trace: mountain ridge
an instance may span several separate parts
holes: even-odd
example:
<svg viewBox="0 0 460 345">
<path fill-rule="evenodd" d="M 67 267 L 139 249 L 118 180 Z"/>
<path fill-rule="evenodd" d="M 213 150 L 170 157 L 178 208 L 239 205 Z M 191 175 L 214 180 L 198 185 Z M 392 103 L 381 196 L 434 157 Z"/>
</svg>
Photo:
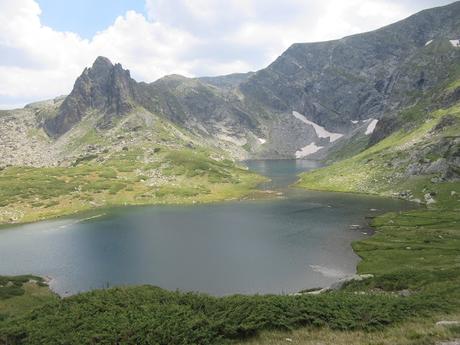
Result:
<svg viewBox="0 0 460 345">
<path fill-rule="evenodd" d="M 327 159 L 331 152 L 339 152 L 354 142 L 359 144 L 356 148 L 363 149 L 380 141 L 401 125 L 398 114 L 430 94 L 460 61 L 459 49 L 448 41 L 460 37 L 460 1 L 449 5 L 422 11 L 403 20 L 373 31 L 324 42 L 295 43 L 267 67 L 259 71 L 213 77 L 189 78 L 177 75 L 167 76 L 150 83 L 138 82 L 131 78 L 129 71 L 103 57 L 98 57 L 91 68 L 86 68 L 77 80 L 71 93 L 61 102 L 48 103 L 43 107 L 35 107 L 36 128 L 43 128 L 52 141 L 58 142 L 69 133 L 76 131 L 82 121 L 90 118 L 97 131 L 107 131 L 132 113 L 150 113 L 174 124 L 212 146 L 226 151 L 236 159 L 255 158 L 298 158 Z M 317 128 L 342 135 L 339 140 L 333 141 L 318 134 Z M 375 122 L 375 130 L 369 131 L 369 122 Z M 309 147 L 321 147 L 315 152 L 309 152 Z M 294 113 L 301 114 L 305 121 Z"/>
</svg>

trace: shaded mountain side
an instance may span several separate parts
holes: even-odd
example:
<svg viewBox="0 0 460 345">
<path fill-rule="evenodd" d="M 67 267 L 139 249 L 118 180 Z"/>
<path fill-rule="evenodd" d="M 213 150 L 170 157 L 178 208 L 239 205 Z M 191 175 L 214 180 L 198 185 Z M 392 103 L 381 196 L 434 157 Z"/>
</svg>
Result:
<svg viewBox="0 0 460 345">
<path fill-rule="evenodd" d="M 91 68 L 86 68 L 81 75 L 76 81 L 72 91 L 59 108 L 57 116 L 45 120 L 44 127 L 49 135 L 54 136 L 60 136 L 69 130 L 77 123 L 81 121 L 88 111 L 93 110 L 101 111 L 108 115 L 122 115 L 127 113 L 134 108 L 136 90 L 138 85 L 130 76 L 129 71 L 123 69 L 120 64 L 113 65 L 107 58 L 102 57 L 98 57 Z"/>
</svg>

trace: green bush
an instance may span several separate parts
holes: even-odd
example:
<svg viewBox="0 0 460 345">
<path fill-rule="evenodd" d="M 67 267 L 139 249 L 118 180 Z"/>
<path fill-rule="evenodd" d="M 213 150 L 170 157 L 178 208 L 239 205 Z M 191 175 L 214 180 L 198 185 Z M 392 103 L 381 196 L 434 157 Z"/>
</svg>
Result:
<svg viewBox="0 0 460 345">
<path fill-rule="evenodd" d="M 22 296 L 26 291 L 22 288 L 23 284 L 27 282 L 32 279 L 36 281 L 39 284 L 45 285 L 42 278 L 30 275 L 24 275 L 20 276 L 12 276 L 14 277 L 6 276 L 0 276 L 0 300 L 8 299 L 17 296 Z"/>
<path fill-rule="evenodd" d="M 421 296 L 413 296 L 405 298 L 379 294 L 369 294 L 363 295 L 341 292 L 320 295 L 284 296 L 271 295 L 259 296 L 244 296 L 240 295 L 218 298 L 202 294 L 190 293 L 170 292 L 151 286 L 129 288 L 119 288 L 95 291 L 78 295 L 45 305 L 18 319 L 5 321 L 0 327 L 0 332 L 3 336 L 3 344 L 85 344 L 89 343 L 118 344 L 221 344 L 255 335 L 259 331 L 269 329 L 288 330 L 305 326 L 324 326 L 340 330 L 376 330 L 424 311 L 437 308 L 441 310 L 448 309 L 439 298 L 425 298 Z"/>
</svg>

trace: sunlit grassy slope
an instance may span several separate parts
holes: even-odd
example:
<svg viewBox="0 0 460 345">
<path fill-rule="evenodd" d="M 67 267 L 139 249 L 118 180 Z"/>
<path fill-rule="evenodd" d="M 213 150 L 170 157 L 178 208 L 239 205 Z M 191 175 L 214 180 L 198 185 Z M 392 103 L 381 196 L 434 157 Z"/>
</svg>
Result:
<svg viewBox="0 0 460 345">
<path fill-rule="evenodd" d="M 242 198 L 249 194 L 265 178 L 248 171 L 235 163 L 228 152 L 218 147 L 215 141 L 205 139 L 137 106 L 128 114 L 113 120 L 109 128 L 99 129 L 97 124 L 105 115 L 96 111 L 90 113 L 70 131 L 57 140 L 48 138 L 40 129 L 40 138 L 48 143 L 48 150 L 53 153 L 44 162 L 44 167 L 0 166 L 0 224 L 31 222 L 96 208 L 123 205 L 194 203 L 208 202 Z M 16 118 L 41 116 L 19 111 Z M 26 154 L 18 150 L 19 155 Z"/>
<path fill-rule="evenodd" d="M 317 190 L 331 190 L 345 192 L 372 193 L 388 196 L 397 195 L 401 192 L 410 191 L 414 199 L 424 200 L 424 194 L 428 191 L 439 192 L 437 198 L 441 204 L 448 203 L 452 206 L 460 206 L 457 200 L 459 196 L 451 195 L 452 191 L 458 190 L 460 186 L 458 182 L 433 183 L 432 180 L 436 175 L 411 176 L 406 173 L 409 164 L 414 163 L 411 156 L 435 143 L 439 143 L 445 138 L 458 137 L 460 132 L 460 105 L 432 112 L 421 126 L 409 131 L 401 129 L 382 141 L 353 157 L 315 171 L 303 174 L 297 186 Z M 456 119 L 453 125 L 436 132 L 435 127 L 447 116 Z M 443 157 L 433 154 L 428 154 L 423 158 L 433 162 Z"/>
<path fill-rule="evenodd" d="M 35 168 L 11 167 L 0 171 L 0 223 L 13 222 L 28 222 L 71 213 L 103 206 L 122 205 L 188 203 L 209 202 L 239 198 L 245 195 L 259 183 L 263 181 L 262 177 L 236 166 L 233 162 L 226 160 L 217 160 L 210 158 L 212 152 L 201 149 L 174 149 L 159 146 L 152 150 L 145 150 L 139 147 L 117 152 L 103 162 L 98 162 L 96 158 L 89 156 L 70 167 Z"/>
</svg>

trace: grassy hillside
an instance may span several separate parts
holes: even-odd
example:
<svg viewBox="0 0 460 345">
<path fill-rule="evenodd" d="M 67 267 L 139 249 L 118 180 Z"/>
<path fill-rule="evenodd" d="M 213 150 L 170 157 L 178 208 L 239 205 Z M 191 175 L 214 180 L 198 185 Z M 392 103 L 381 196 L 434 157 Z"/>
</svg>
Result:
<svg viewBox="0 0 460 345">
<path fill-rule="evenodd" d="M 43 278 L 29 275 L 11 277 L 5 276 L 0 276 L 0 322 L 12 317 L 17 317 L 27 313 L 32 309 L 51 301 L 57 300 L 58 296 L 51 292 Z"/>
<path fill-rule="evenodd" d="M 436 163 L 443 164 L 445 160 L 445 149 L 449 147 L 453 154 L 458 151 L 459 146 L 458 139 L 460 135 L 460 105 L 456 105 L 447 109 L 443 109 L 433 112 L 425 119 L 423 124 L 415 129 L 409 130 L 401 129 L 377 144 L 352 157 L 322 169 L 303 174 L 297 186 L 317 190 L 331 190 L 343 192 L 353 192 L 405 197 L 411 200 L 424 202 L 426 192 L 436 193 L 432 198 L 442 203 L 448 203 L 452 207 L 460 207 L 457 194 L 450 195 L 452 191 L 459 191 L 459 182 L 446 182 L 442 180 L 442 173 L 440 169 L 436 170 Z M 424 167 L 434 166 L 431 170 L 427 169 L 427 173 L 419 174 L 412 174 L 409 168 L 417 165 L 422 163 Z"/>
<path fill-rule="evenodd" d="M 28 222 L 77 212 L 102 206 L 125 205 L 187 203 L 194 203 L 216 201 L 240 198 L 249 193 L 263 178 L 242 168 L 236 167 L 232 161 L 211 159 L 212 152 L 204 149 L 173 149 L 163 146 L 157 146 L 148 150 L 139 147 L 122 150 L 111 155 L 102 162 L 98 160 L 98 155 L 88 155 L 75 161 L 71 167 L 34 168 L 30 167 L 10 167 L 0 171 L 0 223 L 11 223 Z"/>
<path fill-rule="evenodd" d="M 10 165 L 0 165 L 0 224 L 31 222 L 91 209 L 119 205 L 163 204 L 208 202 L 242 198 L 250 193 L 264 178 L 237 166 L 224 151 L 163 119 L 140 108 L 136 108 L 124 117 L 113 121 L 112 126 L 103 130 L 97 128 L 96 124 L 104 115 L 97 112 L 86 117 L 70 131 L 57 140 L 33 136 L 34 141 L 27 142 L 11 155 L 18 157 L 18 161 L 12 160 Z M 26 117 L 30 122 L 40 116 L 28 109 L 7 112 L 5 116 L 25 133 L 22 122 Z M 54 153 L 43 160 L 43 167 L 37 162 L 28 166 L 19 163 L 29 156 L 35 157 L 37 153 L 30 148 L 39 148 Z M 44 140 L 45 149 L 36 143 Z"/>
<path fill-rule="evenodd" d="M 451 339 L 458 338 L 460 334 L 459 328 L 455 326 L 440 326 L 435 324 L 447 317 L 459 320 L 460 314 L 446 315 L 439 314 L 431 317 L 419 318 L 389 326 L 381 330 L 370 332 L 358 330 L 345 332 L 328 328 L 303 328 L 289 332 L 281 331 L 270 331 L 262 332 L 259 336 L 254 337 L 247 341 L 235 342 L 239 345 L 279 345 L 283 344 L 320 345 L 376 345 L 433 345 Z M 453 343 L 446 343 L 446 345 L 453 345 Z"/>
<path fill-rule="evenodd" d="M 396 324 L 415 316 L 454 311 L 459 304 L 446 301 L 440 297 L 429 297 L 423 292 L 407 297 L 377 291 L 361 294 L 349 291 L 336 292 L 322 295 L 280 296 L 234 296 L 218 298 L 192 293 L 169 292 L 155 287 L 146 286 L 131 288 L 119 288 L 95 291 L 59 300 L 52 300 L 26 314 L 8 317 L 0 323 L 0 344 L 82 344 L 86 343 L 121 344 L 222 344 L 253 337 L 263 330 L 281 330 L 288 331 L 306 327 L 313 330 L 323 327 L 337 331 L 377 332 L 392 324 Z"/>
</svg>

